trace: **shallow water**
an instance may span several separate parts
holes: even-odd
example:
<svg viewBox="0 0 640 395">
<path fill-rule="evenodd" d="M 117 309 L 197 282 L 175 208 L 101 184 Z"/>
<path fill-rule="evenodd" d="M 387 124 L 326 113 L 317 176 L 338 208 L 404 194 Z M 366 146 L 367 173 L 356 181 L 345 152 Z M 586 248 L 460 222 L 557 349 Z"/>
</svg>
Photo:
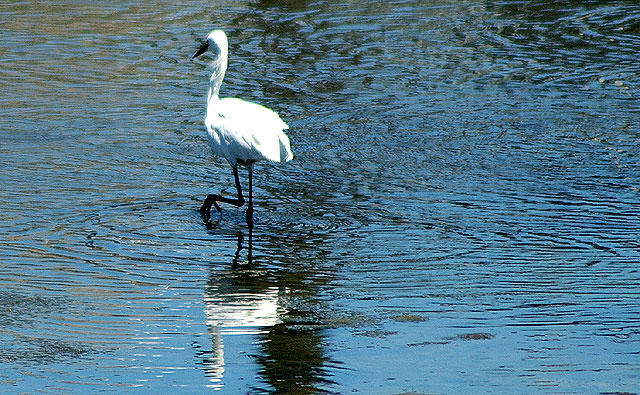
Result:
<svg viewBox="0 0 640 395">
<path fill-rule="evenodd" d="M 303 394 L 310 393 L 616 393 L 640 391 L 640 254 L 639 87 L 640 7 L 632 2 L 402 1 L 380 4 L 294 0 L 214 3 L 190 1 L 150 3 L 115 1 L 106 6 L 92 3 L 20 2 L 2 8 L 0 123 L 0 302 L 0 388 L 3 393 L 146 393 L 154 391 Z M 285 165 L 260 164 L 255 171 L 256 227 L 249 236 L 242 211 L 229 207 L 207 227 L 196 210 L 207 192 L 233 189 L 229 165 L 209 154 L 202 122 L 208 77 L 205 63 L 188 61 L 204 36 L 215 26 L 229 32 L 231 59 L 222 94 L 253 100 L 277 110 L 289 124 L 295 160 Z"/>
</svg>

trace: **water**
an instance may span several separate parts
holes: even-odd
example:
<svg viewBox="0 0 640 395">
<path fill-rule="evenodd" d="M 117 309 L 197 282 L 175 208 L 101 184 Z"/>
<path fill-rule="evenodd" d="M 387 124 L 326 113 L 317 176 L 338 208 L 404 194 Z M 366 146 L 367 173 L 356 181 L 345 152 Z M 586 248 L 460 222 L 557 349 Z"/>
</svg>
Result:
<svg viewBox="0 0 640 395">
<path fill-rule="evenodd" d="M 639 95 L 640 7 L 632 2 L 403 1 L 382 3 L 306 1 L 208 2 L 189 1 L 156 3 L 115 1 L 105 5 L 81 2 L 21 2 L 2 6 L 0 122 L 0 302 L 0 386 L 2 393 L 147 393 L 155 391 L 300 394 L 317 393 L 395 394 L 404 392 L 458 394 L 474 393 L 601 394 L 640 392 L 640 246 Z M 202 122 L 208 77 L 205 65 L 188 59 L 212 28 L 224 28 L 230 36 L 230 67 L 221 94 L 254 100 L 277 110 L 289 124 L 295 160 L 285 165 L 259 164 L 255 172 L 256 226 L 250 241 L 242 211 L 225 206 L 223 216 L 207 228 L 196 211 L 207 192 L 233 189 L 229 165 L 209 154 Z"/>
</svg>

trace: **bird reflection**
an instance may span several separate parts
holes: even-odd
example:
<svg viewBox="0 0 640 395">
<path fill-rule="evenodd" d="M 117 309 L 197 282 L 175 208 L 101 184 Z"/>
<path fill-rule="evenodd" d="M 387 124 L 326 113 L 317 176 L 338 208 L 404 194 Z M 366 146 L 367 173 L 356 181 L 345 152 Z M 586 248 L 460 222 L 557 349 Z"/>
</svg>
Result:
<svg viewBox="0 0 640 395">
<path fill-rule="evenodd" d="M 234 355 L 226 357 L 224 351 L 224 339 L 229 339 L 229 336 L 255 336 L 267 332 L 269 328 L 281 322 L 281 317 L 287 312 L 281 302 L 281 294 L 285 291 L 268 282 L 260 272 L 249 269 L 234 269 L 230 272 L 212 273 L 207 284 L 204 298 L 206 323 L 212 344 L 212 356 L 205 361 L 207 375 L 213 388 L 219 388 L 224 385 L 223 378 L 229 358 L 233 359 Z M 242 238 L 238 237 L 240 247 Z M 238 259 L 238 251 L 234 260 Z"/>
<path fill-rule="evenodd" d="M 243 246 L 244 241 L 244 237 L 242 232 L 238 230 L 237 235 L 238 239 L 236 253 L 235 251 L 233 262 L 233 268 L 237 269 L 241 262 L 241 251 L 246 248 Z M 246 250 L 247 251 L 246 264 L 251 267 L 252 263 L 252 244 L 253 242 L 252 227 L 249 227 L 248 234 L 248 242 Z"/>
<path fill-rule="evenodd" d="M 248 228 L 248 237 L 245 241 L 245 236 L 241 230 L 236 231 L 237 241 L 237 246 L 232 263 L 232 268 L 237 269 L 242 262 L 242 251 L 246 250 L 247 254 L 245 263 L 249 266 L 252 264 L 253 256 L 252 248 L 253 246 L 253 226 L 249 225 Z M 208 230 L 212 230 L 216 228 L 219 222 L 208 219 L 203 222 Z"/>
<path fill-rule="evenodd" d="M 210 388 L 234 387 L 243 384 L 230 380 L 256 370 L 260 373 L 260 381 L 269 385 L 275 393 L 313 394 L 317 392 L 316 384 L 327 383 L 324 365 L 329 361 L 323 354 L 323 338 L 317 324 L 303 319 L 311 314 L 302 310 L 290 298 L 298 292 L 308 292 L 308 286 L 303 285 L 299 271 L 291 276 L 286 270 L 267 268 L 253 260 L 253 233 L 250 227 L 237 232 L 237 247 L 232 259 L 231 267 L 220 269 L 212 268 L 205 290 L 204 300 L 206 324 L 211 341 L 211 353 L 203 362 Z M 243 344 L 259 346 L 258 354 L 249 359 L 243 351 L 232 348 Z M 248 360 L 254 367 L 246 366 Z M 229 372 L 231 366 L 237 371 Z M 264 240 L 268 244 L 275 240 Z M 225 354 L 225 341 L 228 346 Z"/>
</svg>

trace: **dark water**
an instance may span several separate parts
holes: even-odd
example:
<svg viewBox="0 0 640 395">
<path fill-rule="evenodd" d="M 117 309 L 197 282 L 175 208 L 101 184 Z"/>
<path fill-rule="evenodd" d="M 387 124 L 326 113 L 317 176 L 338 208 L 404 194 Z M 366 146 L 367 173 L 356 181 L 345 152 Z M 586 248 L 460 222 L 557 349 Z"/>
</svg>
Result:
<svg viewBox="0 0 640 395">
<path fill-rule="evenodd" d="M 494 393 L 569 394 L 640 393 L 640 48 L 640 7 L 635 2 L 463 1 L 334 2 L 295 0 L 245 2 L 184 2 L 21 2 L 0 6 L 0 169 L 0 391 L 4 393 L 149 393 L 153 391 L 292 394 L 329 393 L 394 394 L 408 392 L 448 394 Z M 208 75 L 204 64 L 189 62 L 189 57 L 212 28 L 224 28 L 230 36 L 230 66 L 221 94 L 257 101 L 277 110 L 289 124 L 295 160 L 285 165 L 260 164 L 255 173 L 256 223 L 250 246 L 243 211 L 225 207 L 222 217 L 207 228 L 196 210 L 207 192 L 233 189 L 229 165 L 209 154 L 202 122 Z"/>
</svg>

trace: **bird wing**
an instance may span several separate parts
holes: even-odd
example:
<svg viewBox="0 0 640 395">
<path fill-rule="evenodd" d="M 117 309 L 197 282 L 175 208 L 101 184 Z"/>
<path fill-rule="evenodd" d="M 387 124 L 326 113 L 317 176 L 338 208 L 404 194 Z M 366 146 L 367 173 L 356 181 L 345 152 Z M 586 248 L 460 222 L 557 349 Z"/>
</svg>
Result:
<svg viewBox="0 0 640 395">
<path fill-rule="evenodd" d="M 226 98 L 218 101 L 207 109 L 207 116 L 205 122 L 208 130 L 210 145 L 215 152 L 225 157 L 231 164 L 235 164 L 238 160 L 246 162 L 266 159 L 276 162 L 288 161 L 293 158 L 288 137 L 284 132 L 289 127 L 279 116 L 276 112 L 260 105 L 235 98 Z"/>
</svg>

